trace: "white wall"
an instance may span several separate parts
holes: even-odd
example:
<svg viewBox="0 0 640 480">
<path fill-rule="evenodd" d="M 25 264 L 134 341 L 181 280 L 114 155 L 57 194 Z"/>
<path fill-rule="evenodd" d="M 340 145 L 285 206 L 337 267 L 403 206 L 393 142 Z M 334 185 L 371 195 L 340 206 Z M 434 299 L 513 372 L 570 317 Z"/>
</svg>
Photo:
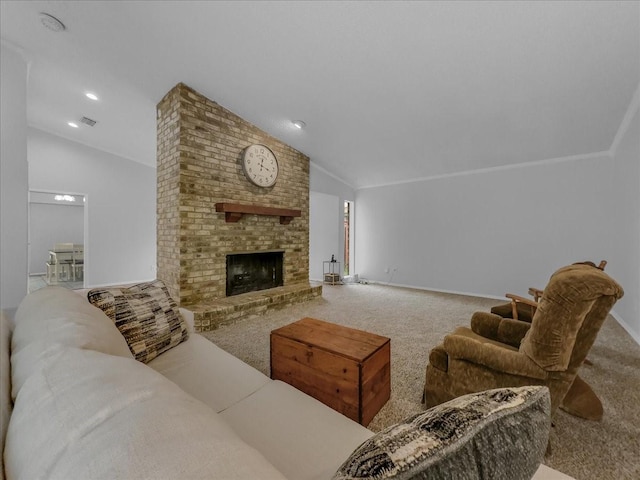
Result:
<svg viewBox="0 0 640 480">
<path fill-rule="evenodd" d="M 31 128 L 28 135 L 29 187 L 33 190 L 68 192 L 78 192 L 86 195 L 86 204 L 85 283 L 86 287 L 149 280 L 155 278 L 156 252 L 156 172 L 153 168 Z"/>
<path fill-rule="evenodd" d="M 358 206 L 356 253 L 360 276 L 377 281 L 429 289 L 498 297 L 507 292 L 525 294 L 530 286 L 544 287 L 551 273 L 559 267 L 577 261 L 611 259 L 615 249 L 611 229 L 610 197 L 613 160 L 607 156 L 528 165 L 519 168 L 503 169 L 358 191 L 356 202 Z M 388 266 L 391 273 L 383 273 Z"/>
<path fill-rule="evenodd" d="M 331 254 L 335 254 L 336 260 L 341 261 L 341 267 L 344 267 L 344 201 L 355 201 L 355 190 L 350 186 L 311 162 L 310 167 L 310 279 L 315 280 L 322 278 L 322 260 L 331 259 Z M 330 221 L 325 208 L 329 208 L 326 202 L 318 201 L 312 202 L 313 194 L 323 194 L 336 198 L 337 202 L 333 204 L 335 209 L 333 216 L 332 224 L 326 224 Z M 350 267 L 350 275 L 359 272 L 353 258 Z M 319 222 L 324 222 L 327 226 L 325 231 L 319 230 Z M 322 204 L 321 211 L 316 210 Z M 319 195 L 315 200 L 322 199 Z M 357 204 L 355 210 L 357 216 Z M 332 249 L 331 253 L 326 249 Z"/>
<path fill-rule="evenodd" d="M 310 194 L 310 243 L 309 266 L 309 276 L 310 280 L 322 281 L 323 277 L 324 261 L 330 261 L 332 254 L 339 260 L 341 252 L 339 245 L 340 234 L 341 232 L 340 226 L 336 221 L 336 212 L 339 211 L 340 201 L 339 197 L 322 193 L 312 191 Z M 341 266 L 345 266 L 342 262 Z"/>
<path fill-rule="evenodd" d="M 360 277 L 377 282 L 450 292 L 500 298 L 507 292 L 525 294 L 530 286 L 544 287 L 551 273 L 560 266 L 581 260 L 608 261 L 606 271 L 624 287 L 625 295 L 614 307 L 613 314 L 639 344 L 640 338 L 640 84 L 609 151 L 506 168 L 502 168 L 374 188 L 355 190 L 320 168 L 311 165 L 311 190 L 339 196 L 340 201 L 356 199 L 356 236 L 355 259 Z M 336 212 L 336 222 L 342 222 L 342 212 Z"/>
<path fill-rule="evenodd" d="M 46 264 L 49 260 L 49 252 L 56 243 L 65 243 L 84 244 L 84 205 L 72 205 L 40 203 L 30 201 L 29 206 L 29 275 L 46 273 Z"/>
<path fill-rule="evenodd" d="M 629 124 L 623 126 L 624 131 L 615 149 L 613 167 L 614 167 L 610 214 L 614 221 L 610 233 L 613 246 L 607 271 L 624 287 L 625 295 L 614 308 L 618 320 L 640 344 L 640 113 L 640 87 L 629 111 Z"/>
<path fill-rule="evenodd" d="M 19 53 L 3 43 L 0 48 L 0 248 L 0 309 L 11 311 L 16 308 L 27 292 L 27 213 L 28 191 L 26 100 L 27 64 Z"/>
</svg>

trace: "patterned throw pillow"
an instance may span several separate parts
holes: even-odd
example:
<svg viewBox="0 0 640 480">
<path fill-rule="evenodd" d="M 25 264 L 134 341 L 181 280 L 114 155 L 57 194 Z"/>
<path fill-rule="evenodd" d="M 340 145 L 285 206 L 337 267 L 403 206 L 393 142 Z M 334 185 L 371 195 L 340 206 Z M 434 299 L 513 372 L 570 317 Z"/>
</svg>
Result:
<svg viewBox="0 0 640 480">
<path fill-rule="evenodd" d="M 467 480 L 476 479 L 508 480 L 531 479 L 543 458 L 547 445 L 550 426 L 550 399 L 547 387 L 532 386 L 526 387 L 497 389 L 463 396 L 413 416 L 376 434 L 357 448 L 334 475 L 333 480 L 378 479 L 394 479 L 398 480 L 419 479 Z"/>
<path fill-rule="evenodd" d="M 101 309 L 112 319 L 126 340 L 130 350 L 137 360 L 146 363 L 165 351 L 176 346 L 188 338 L 188 328 L 180 313 L 176 303 L 170 296 L 166 287 L 162 281 L 158 280 L 148 283 L 143 283 L 126 288 L 110 288 L 92 289 L 87 294 L 89 302 Z"/>
</svg>

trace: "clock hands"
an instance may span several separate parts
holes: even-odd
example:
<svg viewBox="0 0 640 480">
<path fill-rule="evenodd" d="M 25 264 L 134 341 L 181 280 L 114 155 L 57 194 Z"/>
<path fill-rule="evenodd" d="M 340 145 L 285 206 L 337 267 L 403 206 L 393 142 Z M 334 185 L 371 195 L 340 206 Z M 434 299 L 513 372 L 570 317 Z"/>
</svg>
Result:
<svg viewBox="0 0 640 480">
<path fill-rule="evenodd" d="M 261 170 L 265 170 L 269 172 L 272 172 L 273 170 L 273 168 L 268 168 L 263 164 L 264 160 L 264 158 L 260 158 L 260 166 Z"/>
</svg>

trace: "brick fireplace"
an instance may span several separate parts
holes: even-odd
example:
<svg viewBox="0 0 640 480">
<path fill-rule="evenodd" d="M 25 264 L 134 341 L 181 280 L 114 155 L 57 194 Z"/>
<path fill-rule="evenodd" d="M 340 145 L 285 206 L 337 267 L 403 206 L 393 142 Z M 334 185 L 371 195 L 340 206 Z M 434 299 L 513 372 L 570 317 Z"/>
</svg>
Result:
<svg viewBox="0 0 640 480">
<path fill-rule="evenodd" d="M 157 258 L 158 278 L 163 280 L 180 306 L 193 310 L 197 330 L 208 330 L 228 321 L 288 304 L 307 300 L 321 294 L 321 286 L 309 286 L 309 158 L 183 84 L 177 84 L 159 103 L 157 109 Z M 227 296 L 227 255 L 282 251 L 282 286 L 238 295 Z M 265 189 L 250 183 L 244 175 L 240 162 L 242 151 L 248 146 L 255 143 L 267 145 L 277 157 L 280 173 L 275 186 Z M 248 212 L 231 218 L 224 210 L 217 211 L 216 205 L 244 207 Z M 298 211 L 300 216 L 282 217 L 283 212 Z"/>
</svg>

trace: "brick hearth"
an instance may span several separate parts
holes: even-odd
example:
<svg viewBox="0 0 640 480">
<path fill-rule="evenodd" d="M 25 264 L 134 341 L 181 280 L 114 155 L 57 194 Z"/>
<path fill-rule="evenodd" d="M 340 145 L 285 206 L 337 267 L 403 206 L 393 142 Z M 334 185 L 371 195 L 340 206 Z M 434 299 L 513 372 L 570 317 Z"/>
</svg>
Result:
<svg viewBox="0 0 640 480">
<path fill-rule="evenodd" d="M 206 331 L 213 330 L 222 325 L 230 324 L 240 319 L 263 314 L 273 310 L 299 303 L 305 302 L 322 295 L 322 286 L 318 284 L 294 284 L 289 286 L 285 286 L 228 297 L 210 304 L 197 305 L 189 308 L 194 314 L 194 324 L 196 331 Z"/>
</svg>

